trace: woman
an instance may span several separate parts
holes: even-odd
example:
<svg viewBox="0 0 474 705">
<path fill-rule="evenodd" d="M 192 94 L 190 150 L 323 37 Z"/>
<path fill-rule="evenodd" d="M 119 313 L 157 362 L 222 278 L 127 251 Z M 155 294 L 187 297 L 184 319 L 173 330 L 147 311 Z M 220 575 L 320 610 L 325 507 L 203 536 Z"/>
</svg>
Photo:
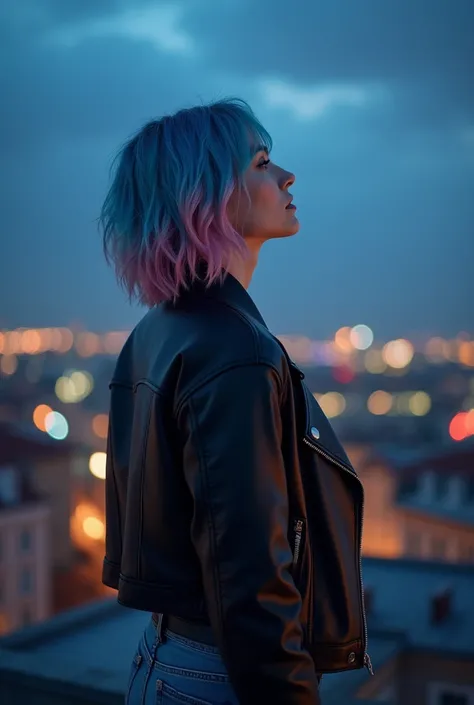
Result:
<svg viewBox="0 0 474 705">
<path fill-rule="evenodd" d="M 344 451 L 299 371 L 267 326 L 247 291 L 263 242 L 296 234 L 299 228 L 290 191 L 296 177 L 270 160 L 272 140 L 244 100 L 224 100 L 147 123 L 121 150 L 115 176 L 101 213 L 105 250 L 127 292 L 150 308 L 122 349 L 112 381 L 106 488 L 106 551 L 102 581 L 117 590 L 120 604 L 153 613 L 132 662 L 127 695 L 129 705 L 144 703 L 211 705 L 313 705 L 318 702 L 320 674 L 369 666 L 360 564 L 363 489 Z"/>
</svg>

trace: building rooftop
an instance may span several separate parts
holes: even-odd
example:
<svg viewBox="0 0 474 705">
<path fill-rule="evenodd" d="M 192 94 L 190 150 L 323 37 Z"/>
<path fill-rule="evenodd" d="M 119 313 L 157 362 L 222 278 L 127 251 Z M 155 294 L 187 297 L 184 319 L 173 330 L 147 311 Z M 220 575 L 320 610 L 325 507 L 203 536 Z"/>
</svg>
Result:
<svg viewBox="0 0 474 705">
<path fill-rule="evenodd" d="M 416 497 L 409 497 L 397 502 L 398 507 L 411 513 L 426 517 L 457 524 L 461 524 L 474 529 L 474 503 L 468 503 L 453 507 L 438 503 L 427 503 Z"/>
<path fill-rule="evenodd" d="M 64 612 L 43 623 L 33 625 L 0 639 L 0 702 L 9 702 L 7 689 L 9 683 L 14 683 L 17 691 L 19 683 L 25 691 L 25 697 L 18 696 L 17 705 L 32 705 L 40 700 L 32 700 L 32 694 L 36 691 L 49 694 L 51 703 L 69 703 L 74 693 L 83 703 L 118 703 L 122 704 L 131 661 L 140 635 L 150 617 L 148 613 L 131 610 L 120 606 L 115 599 L 107 599 Z"/>
<path fill-rule="evenodd" d="M 45 623 L 33 625 L 0 639 L 0 701 L 8 703 L 8 688 L 15 688 L 15 705 L 61 704 L 74 701 L 75 705 L 122 704 L 131 660 L 142 632 L 150 617 L 148 613 L 128 609 L 120 606 L 113 597 L 59 614 Z M 364 562 L 364 577 L 368 598 L 369 650 L 375 671 L 405 648 L 419 650 L 436 650 L 474 658 L 474 599 L 474 566 L 447 565 L 442 563 L 366 558 Z M 363 669 L 348 673 L 325 675 L 322 682 L 325 705 L 362 705 L 360 700 L 353 700 L 358 690 L 370 676 Z M 447 599 L 446 587 L 452 591 Z"/>
<path fill-rule="evenodd" d="M 73 450 L 72 444 L 68 441 L 58 441 L 53 439 L 45 433 L 41 432 L 31 424 L 26 425 L 18 423 L 12 424 L 5 422 L 0 422 L 0 464 L 15 463 L 18 459 L 25 460 L 36 460 L 47 457 L 56 457 L 69 456 Z"/>
<path fill-rule="evenodd" d="M 408 473 L 416 474 L 428 470 L 436 472 L 453 472 L 474 475 L 474 438 L 469 438 L 461 442 L 452 441 L 435 446 L 431 443 L 423 446 L 402 446 L 391 443 L 381 443 L 373 445 L 373 457 L 387 461 L 393 469 L 403 471 L 404 475 Z"/>
<path fill-rule="evenodd" d="M 412 559 L 383 559 L 366 557 L 364 561 L 364 582 L 366 591 L 370 596 L 370 606 L 368 610 L 369 634 L 387 631 L 397 631 L 405 633 L 408 645 L 412 648 L 425 650 L 438 649 L 455 654 L 463 653 L 474 656 L 474 565 L 464 565 L 430 561 L 419 561 Z M 433 599 L 442 596 L 447 589 L 451 593 L 443 618 L 436 621 L 432 620 Z M 369 644 L 369 653 L 373 654 Z"/>
</svg>

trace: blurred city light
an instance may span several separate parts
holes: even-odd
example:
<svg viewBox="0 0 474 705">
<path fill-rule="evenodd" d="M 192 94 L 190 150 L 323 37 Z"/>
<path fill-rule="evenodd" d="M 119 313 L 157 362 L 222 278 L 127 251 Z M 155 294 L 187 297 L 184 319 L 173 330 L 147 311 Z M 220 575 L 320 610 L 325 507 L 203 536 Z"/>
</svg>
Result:
<svg viewBox="0 0 474 705">
<path fill-rule="evenodd" d="M 444 351 L 444 340 L 440 337 L 436 336 L 429 339 L 425 346 L 425 355 L 427 359 L 431 362 L 435 364 L 440 364 L 445 362 Z"/>
<path fill-rule="evenodd" d="M 424 416 L 430 411 L 431 407 L 431 398 L 426 392 L 422 391 L 418 391 L 413 394 L 409 399 L 409 409 L 413 415 L 418 416 Z"/>
<path fill-rule="evenodd" d="M 108 414 L 97 414 L 92 421 L 92 429 L 95 435 L 100 438 L 106 439 L 108 431 Z"/>
<path fill-rule="evenodd" d="M 0 369 L 3 374 L 7 376 L 13 375 L 16 371 L 18 367 L 18 360 L 15 354 L 3 355 L 0 361 Z"/>
<path fill-rule="evenodd" d="M 64 403 L 78 403 L 87 397 L 91 392 L 94 385 L 92 376 L 88 372 L 80 371 L 73 371 L 68 374 L 66 373 L 57 379 L 55 386 L 55 392 L 57 397 Z"/>
<path fill-rule="evenodd" d="M 464 365 L 470 367 L 474 367 L 474 342 L 469 342 L 465 341 L 460 344 L 459 349 L 459 362 Z"/>
<path fill-rule="evenodd" d="M 36 427 L 43 432 L 46 432 L 46 423 L 45 425 L 46 418 L 52 411 L 51 407 L 44 404 L 40 404 L 34 409 L 33 416 L 33 421 Z"/>
<path fill-rule="evenodd" d="M 41 351 L 41 336 L 38 330 L 27 330 L 22 333 L 21 342 L 21 349 L 24 354 L 36 354 Z"/>
<path fill-rule="evenodd" d="M 328 392 L 317 397 L 318 402 L 326 415 L 329 418 L 337 417 L 343 413 L 346 407 L 346 402 L 344 396 L 337 392 Z"/>
<path fill-rule="evenodd" d="M 374 349 L 370 349 L 365 353 L 364 362 L 365 367 L 368 372 L 372 374 L 382 374 L 387 370 L 387 365 L 383 358 L 382 351 Z"/>
<path fill-rule="evenodd" d="M 90 456 L 89 463 L 89 467 L 90 471 L 96 478 L 104 480 L 106 476 L 106 465 L 107 457 L 105 452 L 99 451 L 100 452 L 95 452 Z"/>
<path fill-rule="evenodd" d="M 373 332 L 368 326 L 363 324 L 360 324 L 353 327 L 350 332 L 350 340 L 354 348 L 361 350 L 366 350 L 372 345 L 374 338 Z"/>
<path fill-rule="evenodd" d="M 474 408 L 467 412 L 458 412 L 451 421 L 449 427 L 449 433 L 452 439 L 456 441 L 461 441 L 474 434 Z"/>
<path fill-rule="evenodd" d="M 59 412 L 52 411 L 47 414 L 44 421 L 45 429 L 49 436 L 56 440 L 62 440 L 67 437 L 69 430 L 68 424 L 66 418 Z"/>
<path fill-rule="evenodd" d="M 412 360 L 414 353 L 413 345 L 407 339 L 396 339 L 398 340 L 393 340 L 386 343 L 382 351 L 383 358 L 387 365 L 396 369 L 401 369 L 406 367 Z"/>
<path fill-rule="evenodd" d="M 84 519 L 82 525 L 83 530 L 86 535 L 90 538 L 96 540 L 100 540 L 104 538 L 105 534 L 105 527 L 103 522 L 97 517 L 93 516 L 89 516 Z"/>
<path fill-rule="evenodd" d="M 387 392 L 382 390 L 375 390 L 369 397 L 367 401 L 367 407 L 370 412 L 375 415 L 384 415 L 388 413 L 392 409 L 393 405 L 393 396 Z"/>
<path fill-rule="evenodd" d="M 84 332 L 77 335 L 75 343 L 75 348 L 78 354 L 82 357 L 89 357 L 101 352 L 100 338 L 97 334 L 89 332 Z"/>
<path fill-rule="evenodd" d="M 353 349 L 353 344 L 351 340 L 351 328 L 347 326 L 342 327 L 335 333 L 334 340 L 335 347 L 341 352 L 346 353 L 351 353 Z"/>
<path fill-rule="evenodd" d="M 347 365 L 339 365 L 332 368 L 332 375 L 335 380 L 341 383 L 346 384 L 351 382 L 355 378 L 355 374 L 352 368 Z"/>
</svg>

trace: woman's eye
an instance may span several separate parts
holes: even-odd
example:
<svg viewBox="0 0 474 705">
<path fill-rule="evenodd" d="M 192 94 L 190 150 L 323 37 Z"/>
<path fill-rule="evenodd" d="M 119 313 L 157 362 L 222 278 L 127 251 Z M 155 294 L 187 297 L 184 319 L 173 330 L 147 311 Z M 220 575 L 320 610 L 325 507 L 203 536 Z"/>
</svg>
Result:
<svg viewBox="0 0 474 705">
<path fill-rule="evenodd" d="M 258 166 L 260 167 L 264 167 L 264 168 L 268 166 L 270 162 L 270 159 L 260 162 Z"/>
</svg>

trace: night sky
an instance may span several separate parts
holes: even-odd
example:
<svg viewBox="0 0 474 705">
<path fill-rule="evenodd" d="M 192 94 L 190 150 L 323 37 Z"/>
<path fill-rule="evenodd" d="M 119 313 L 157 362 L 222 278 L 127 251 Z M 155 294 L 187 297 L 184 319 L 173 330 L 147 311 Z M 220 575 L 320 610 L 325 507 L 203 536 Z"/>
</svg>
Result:
<svg viewBox="0 0 474 705">
<path fill-rule="evenodd" d="M 469 0 L 330 0 L 291 3 L 286 0 L 185 0 L 173 3 L 105 0 L 4 0 L 0 6 L 1 182 L 0 327 L 67 325 L 78 321 L 94 331 L 131 328 L 144 311 L 128 304 L 104 261 L 96 222 L 107 187 L 110 161 L 123 141 L 149 119 L 190 105 L 229 96 L 246 98 L 274 138 L 273 159 L 297 175 L 293 192 L 302 229 L 296 237 L 266 244 L 249 291 L 276 334 L 304 334 L 321 339 L 341 326 L 367 323 L 378 337 L 474 332 L 474 4 Z"/>
</svg>

